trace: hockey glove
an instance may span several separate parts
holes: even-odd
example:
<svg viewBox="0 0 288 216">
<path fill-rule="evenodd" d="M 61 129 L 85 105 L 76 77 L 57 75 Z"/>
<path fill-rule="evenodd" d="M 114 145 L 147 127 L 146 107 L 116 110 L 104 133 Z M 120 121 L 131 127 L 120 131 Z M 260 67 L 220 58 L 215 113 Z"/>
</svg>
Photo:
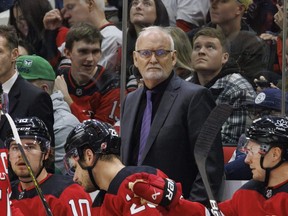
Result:
<svg viewBox="0 0 288 216">
<path fill-rule="evenodd" d="M 152 174 L 145 173 L 141 173 L 142 175 L 142 179 L 138 179 L 133 182 L 129 182 L 129 189 L 133 191 L 136 195 L 153 204 L 163 206 L 161 207 L 166 207 L 170 208 L 176 205 L 181 197 L 182 197 L 182 188 L 180 183 L 176 183 L 172 180 L 167 178 L 163 178 Z"/>
</svg>

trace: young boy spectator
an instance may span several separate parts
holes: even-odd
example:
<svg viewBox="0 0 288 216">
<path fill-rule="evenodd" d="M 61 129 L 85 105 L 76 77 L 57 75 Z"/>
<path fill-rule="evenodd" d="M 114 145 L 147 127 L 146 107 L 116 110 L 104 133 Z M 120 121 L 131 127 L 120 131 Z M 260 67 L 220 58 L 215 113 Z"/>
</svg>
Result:
<svg viewBox="0 0 288 216">
<path fill-rule="evenodd" d="M 55 90 L 59 90 L 64 94 L 64 99 L 69 105 L 73 114 L 77 117 L 80 122 L 84 120 L 93 118 L 113 124 L 120 118 L 120 79 L 118 74 L 107 70 L 105 68 L 98 64 L 102 54 L 101 50 L 102 36 L 99 31 L 95 26 L 85 23 L 79 23 L 70 28 L 66 38 L 65 51 L 65 56 L 71 60 L 71 67 L 63 67 L 57 72 L 61 75 L 55 79 Z"/>
</svg>

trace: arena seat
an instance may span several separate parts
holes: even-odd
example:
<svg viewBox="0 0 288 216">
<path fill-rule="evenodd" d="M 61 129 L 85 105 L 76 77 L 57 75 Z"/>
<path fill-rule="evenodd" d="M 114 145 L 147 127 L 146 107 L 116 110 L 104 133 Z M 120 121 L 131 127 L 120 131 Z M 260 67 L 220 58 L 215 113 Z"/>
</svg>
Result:
<svg viewBox="0 0 288 216">
<path fill-rule="evenodd" d="M 223 146 L 224 162 L 224 164 L 228 163 L 228 162 L 232 156 L 234 151 L 236 150 L 236 146 Z"/>
</svg>

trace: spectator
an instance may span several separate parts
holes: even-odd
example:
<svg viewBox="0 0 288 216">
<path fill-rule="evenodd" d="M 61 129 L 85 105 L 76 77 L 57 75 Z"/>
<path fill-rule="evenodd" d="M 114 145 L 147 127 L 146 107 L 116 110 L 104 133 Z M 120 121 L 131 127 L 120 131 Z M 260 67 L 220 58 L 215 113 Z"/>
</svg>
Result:
<svg viewBox="0 0 288 216">
<path fill-rule="evenodd" d="M 177 60 L 175 65 L 174 68 L 178 76 L 187 81 L 191 80 L 193 70 L 191 60 L 192 48 L 191 44 L 187 35 L 183 30 L 178 27 L 166 27 L 166 29 L 172 37 L 173 38 L 175 50 L 177 51 Z"/>
<path fill-rule="evenodd" d="M 80 121 L 72 114 L 68 104 L 64 101 L 64 97 L 61 91 L 53 91 L 55 78 L 55 74 L 50 64 L 44 59 L 38 56 L 34 55 L 27 55 L 17 58 L 16 64 L 19 72 L 22 77 L 27 80 L 34 85 L 38 87 L 47 92 L 50 96 L 52 100 L 53 105 L 54 123 L 53 127 L 55 136 L 55 172 L 58 173 L 66 174 L 66 170 L 63 163 L 64 151 L 64 146 L 67 137 L 70 132 Z M 29 61 L 29 65 L 25 64 Z"/>
<path fill-rule="evenodd" d="M 45 166 L 51 158 L 50 143 L 50 137 L 46 127 L 43 121 L 36 117 L 31 117 L 27 118 L 16 119 L 15 124 L 21 140 L 24 151 L 31 165 L 31 170 L 34 174 L 41 187 L 41 190 L 51 210 L 52 214 L 56 216 L 69 215 L 89 215 L 91 203 L 91 199 L 88 193 L 86 193 L 80 185 L 73 183 L 73 179 L 68 176 L 48 174 L 46 170 Z M 9 160 L 14 171 L 18 177 L 19 180 L 12 185 L 12 192 L 11 197 L 12 203 L 22 211 L 24 215 L 29 215 L 33 212 L 37 212 L 37 215 L 46 215 L 45 209 L 37 193 L 34 183 L 26 166 L 21 152 L 18 147 L 19 143 L 16 143 L 13 133 L 9 131 L 5 142 L 9 150 Z"/>
<path fill-rule="evenodd" d="M 275 73 L 282 74 L 282 56 L 283 36 L 283 7 L 277 4 L 278 11 L 274 16 L 274 21 L 282 31 L 280 32 L 270 32 L 261 34 L 260 37 L 264 40 L 270 45 L 270 50 L 269 63 L 268 65 L 270 70 L 274 71 Z M 288 41 L 286 37 L 286 45 Z M 284 31 L 288 31 L 286 30 L 284 29 Z"/>
<path fill-rule="evenodd" d="M 247 108 L 251 122 L 256 119 L 262 117 L 266 115 L 280 116 L 281 112 L 281 103 L 282 93 L 280 89 L 274 88 L 265 88 L 258 94 L 253 103 L 247 103 Z M 230 160 L 229 163 L 225 164 L 225 174 L 227 180 L 248 180 L 252 178 L 252 174 L 250 169 L 248 165 L 244 163 L 245 156 L 242 152 L 237 149 Z M 238 142 L 238 146 L 242 144 L 244 138 L 241 136 Z M 288 95 L 286 95 L 286 113 L 288 110 Z"/>
<path fill-rule="evenodd" d="M 50 62 L 54 69 L 56 69 L 60 61 L 61 57 L 60 47 L 62 46 L 65 41 L 65 36 L 68 30 L 68 29 L 64 27 L 60 27 L 52 31 L 48 30 L 45 30 L 43 22 L 44 15 L 49 11 L 52 10 L 52 6 L 48 0 L 18 0 L 14 1 L 14 5 L 10 9 L 9 24 L 14 26 L 16 30 L 18 35 L 22 40 L 26 41 L 31 44 L 36 54 L 44 58 Z"/>
<path fill-rule="evenodd" d="M 157 174 L 163 177 L 166 177 L 164 173 L 154 168 L 146 166 L 125 167 L 121 162 L 119 158 L 120 148 L 120 139 L 112 126 L 99 121 L 92 119 L 86 120 L 75 127 L 68 137 L 65 146 L 66 155 L 65 160 L 67 165 L 68 171 L 75 170 L 75 172 L 69 172 L 74 175 L 73 180 L 78 183 L 88 192 L 96 191 L 100 189 L 99 193 L 93 202 L 92 215 L 161 215 L 155 207 L 147 204 L 142 205 L 140 199 L 136 197 L 130 196 L 132 193 L 128 189 L 129 175 L 136 173 L 141 176 L 140 172 L 145 172 Z"/>
<path fill-rule="evenodd" d="M 248 182 L 235 192 L 232 198 L 219 204 L 222 215 L 262 215 L 286 215 L 288 211 L 287 186 L 288 174 L 286 171 L 288 167 L 287 159 L 288 139 L 288 130 L 287 132 L 288 119 L 285 117 L 266 116 L 256 120 L 247 131 L 247 139 L 243 146 L 243 150 L 246 154 L 245 162 L 249 165 L 252 170 L 253 175 L 253 179 Z M 135 195 L 155 204 L 161 203 L 161 197 L 165 196 L 164 193 L 168 191 L 163 183 L 164 181 L 159 177 L 152 176 L 148 174 L 143 174 L 143 181 L 136 176 L 137 181 L 133 182 L 133 176 L 130 177 L 130 182 L 131 188 L 135 193 Z M 171 204 L 166 205 L 162 204 L 156 208 L 161 209 L 163 205 L 170 213 L 165 215 L 221 215 L 215 213 L 215 207 L 209 212 L 204 206 L 183 199 L 179 199 L 180 196 L 175 196 L 176 200 L 172 199 Z M 158 199 L 152 199 L 156 191 L 158 195 Z"/>
<path fill-rule="evenodd" d="M 274 21 L 274 17 L 273 17 L 277 11 L 277 7 L 274 2 L 276 1 L 274 0 L 253 0 L 253 3 L 249 5 L 247 12 L 244 16 L 245 16 L 247 22 L 255 32 L 259 35 L 263 33 L 270 32 L 279 32 L 279 28 Z"/>
<path fill-rule="evenodd" d="M 103 37 L 103 41 L 101 47 L 102 55 L 99 61 L 100 65 L 113 72 L 119 72 L 120 59 L 121 59 L 120 51 L 122 44 L 122 32 L 113 24 L 108 21 L 105 16 L 104 7 L 104 0 L 91 0 L 87 1 L 79 0 L 63 0 L 64 6 L 62 10 L 62 15 L 58 9 L 54 9 L 48 12 L 45 16 L 43 21 L 45 28 L 51 30 L 55 29 L 63 24 L 63 21 L 66 21 L 70 27 L 78 23 L 82 23 L 83 22 L 88 23 L 96 27 L 101 33 Z"/>
<path fill-rule="evenodd" d="M 247 110 L 243 109 L 243 105 L 250 101 L 254 101 L 256 93 L 251 85 L 240 73 L 240 69 L 233 59 L 229 59 L 229 46 L 224 35 L 221 30 L 207 27 L 198 31 L 195 35 L 193 39 L 192 64 L 194 71 L 194 75 L 191 82 L 204 86 L 210 90 L 217 104 L 228 104 L 234 107 L 230 116 L 223 125 L 221 133 L 222 135 L 222 145 L 232 145 L 236 146 L 240 135 L 245 132 L 247 115 Z"/>
<path fill-rule="evenodd" d="M 171 26 L 176 26 L 180 28 L 184 31 L 187 32 L 193 29 L 194 28 L 200 27 L 205 24 L 206 24 L 206 19 L 208 12 L 210 4 L 210 0 L 204 0 L 200 1 L 196 0 L 163 0 L 163 3 L 165 6 L 169 15 L 170 25 Z"/>
<path fill-rule="evenodd" d="M 13 27 L 9 26 L 1 25 L 0 28 L 0 49 L 2 50 L 1 55 L 0 62 L 2 66 L 0 70 L 0 83 L 2 84 L 4 93 L 8 94 L 9 103 L 8 112 L 13 119 L 27 117 L 32 116 L 36 116 L 40 118 L 44 121 L 47 126 L 49 133 L 51 137 L 51 145 L 54 149 L 54 139 L 53 126 L 54 122 L 52 102 L 50 96 L 45 92 L 34 86 L 21 77 L 18 73 L 16 69 L 16 60 L 18 56 L 18 38 L 16 33 Z M 0 139 L 5 140 L 7 131 L 10 127 L 7 119 L 4 115 L 0 121 Z M 49 169 L 49 171 L 54 173 L 54 166 Z"/>
<path fill-rule="evenodd" d="M 134 54 L 134 64 L 139 70 L 143 78 L 144 84 L 144 88 L 139 88 L 132 93 L 128 94 L 123 104 L 123 110 L 121 118 L 121 131 L 122 145 L 121 154 L 122 160 L 125 165 L 148 165 L 153 166 L 163 171 L 170 177 L 182 183 L 184 191 L 184 197 L 203 202 L 207 201 L 207 194 L 203 189 L 203 184 L 194 160 L 194 146 L 202 125 L 215 105 L 212 97 L 208 89 L 185 81 L 178 77 L 173 70 L 177 58 L 172 37 L 162 27 L 153 26 L 144 29 L 139 35 L 137 39 Z M 213 179 L 212 184 L 212 191 L 215 196 L 218 194 L 223 176 L 223 155 L 221 141 L 219 133 L 208 157 L 207 170 L 209 170 L 208 175 Z M 143 119 L 146 102 L 146 97 L 151 91 L 155 92 L 152 98 L 152 119 L 149 123 L 146 119 L 147 113 Z M 150 109 L 151 101 L 148 96 L 147 108 L 146 111 Z M 144 130 L 150 127 L 151 121 L 151 128 L 150 132 Z M 145 139 L 148 134 L 147 141 Z"/>
<path fill-rule="evenodd" d="M 252 0 L 230 0 L 224 1 L 215 0 L 211 1 L 210 12 L 211 22 L 206 25 L 210 27 L 221 29 L 227 39 L 231 44 L 230 54 L 230 58 L 234 58 L 240 67 L 242 75 L 248 80 L 253 87 L 255 88 L 254 79 L 259 77 L 261 75 L 261 71 L 267 69 L 268 55 L 268 47 L 266 43 L 258 37 L 254 31 L 246 24 L 242 18 L 244 14 Z M 199 29 L 189 33 L 191 39 Z"/>
<path fill-rule="evenodd" d="M 135 49 L 135 43 L 137 39 L 139 33 L 143 27 L 152 26 L 152 25 L 157 26 L 169 26 L 169 19 L 167 11 L 164 5 L 161 0 L 132 0 L 132 1 L 129 7 L 128 20 L 128 24 L 127 41 L 130 43 L 127 43 L 127 57 L 126 61 L 127 67 L 127 72 L 126 70 L 128 80 L 127 81 L 127 88 L 129 92 L 135 90 L 138 86 L 135 78 L 139 74 L 134 74 L 135 70 L 133 63 L 133 52 Z"/>
<path fill-rule="evenodd" d="M 65 46 L 65 54 L 71 61 L 71 67 L 65 67 L 58 71 L 61 76 L 57 76 L 55 83 L 55 90 L 59 90 L 64 94 L 64 99 L 69 105 L 73 114 L 78 118 L 80 122 L 86 119 L 95 118 L 99 120 L 113 124 L 119 119 L 120 113 L 120 99 L 119 76 L 118 74 L 107 70 L 98 64 L 101 57 L 101 47 L 102 37 L 99 30 L 94 26 L 86 23 L 78 23 L 69 29 Z"/>
</svg>

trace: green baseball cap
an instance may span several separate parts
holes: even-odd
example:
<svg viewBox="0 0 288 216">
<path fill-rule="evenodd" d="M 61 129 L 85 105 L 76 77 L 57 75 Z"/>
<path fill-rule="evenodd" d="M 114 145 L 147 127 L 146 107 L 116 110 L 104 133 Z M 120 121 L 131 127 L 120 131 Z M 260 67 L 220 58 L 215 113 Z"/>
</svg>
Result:
<svg viewBox="0 0 288 216">
<path fill-rule="evenodd" d="M 17 58 L 16 63 L 17 69 L 20 74 L 24 79 L 29 80 L 35 80 L 39 79 L 44 80 L 50 80 L 54 81 L 56 77 L 53 69 L 49 62 L 43 58 L 39 56 L 35 55 L 24 55 Z"/>
</svg>

